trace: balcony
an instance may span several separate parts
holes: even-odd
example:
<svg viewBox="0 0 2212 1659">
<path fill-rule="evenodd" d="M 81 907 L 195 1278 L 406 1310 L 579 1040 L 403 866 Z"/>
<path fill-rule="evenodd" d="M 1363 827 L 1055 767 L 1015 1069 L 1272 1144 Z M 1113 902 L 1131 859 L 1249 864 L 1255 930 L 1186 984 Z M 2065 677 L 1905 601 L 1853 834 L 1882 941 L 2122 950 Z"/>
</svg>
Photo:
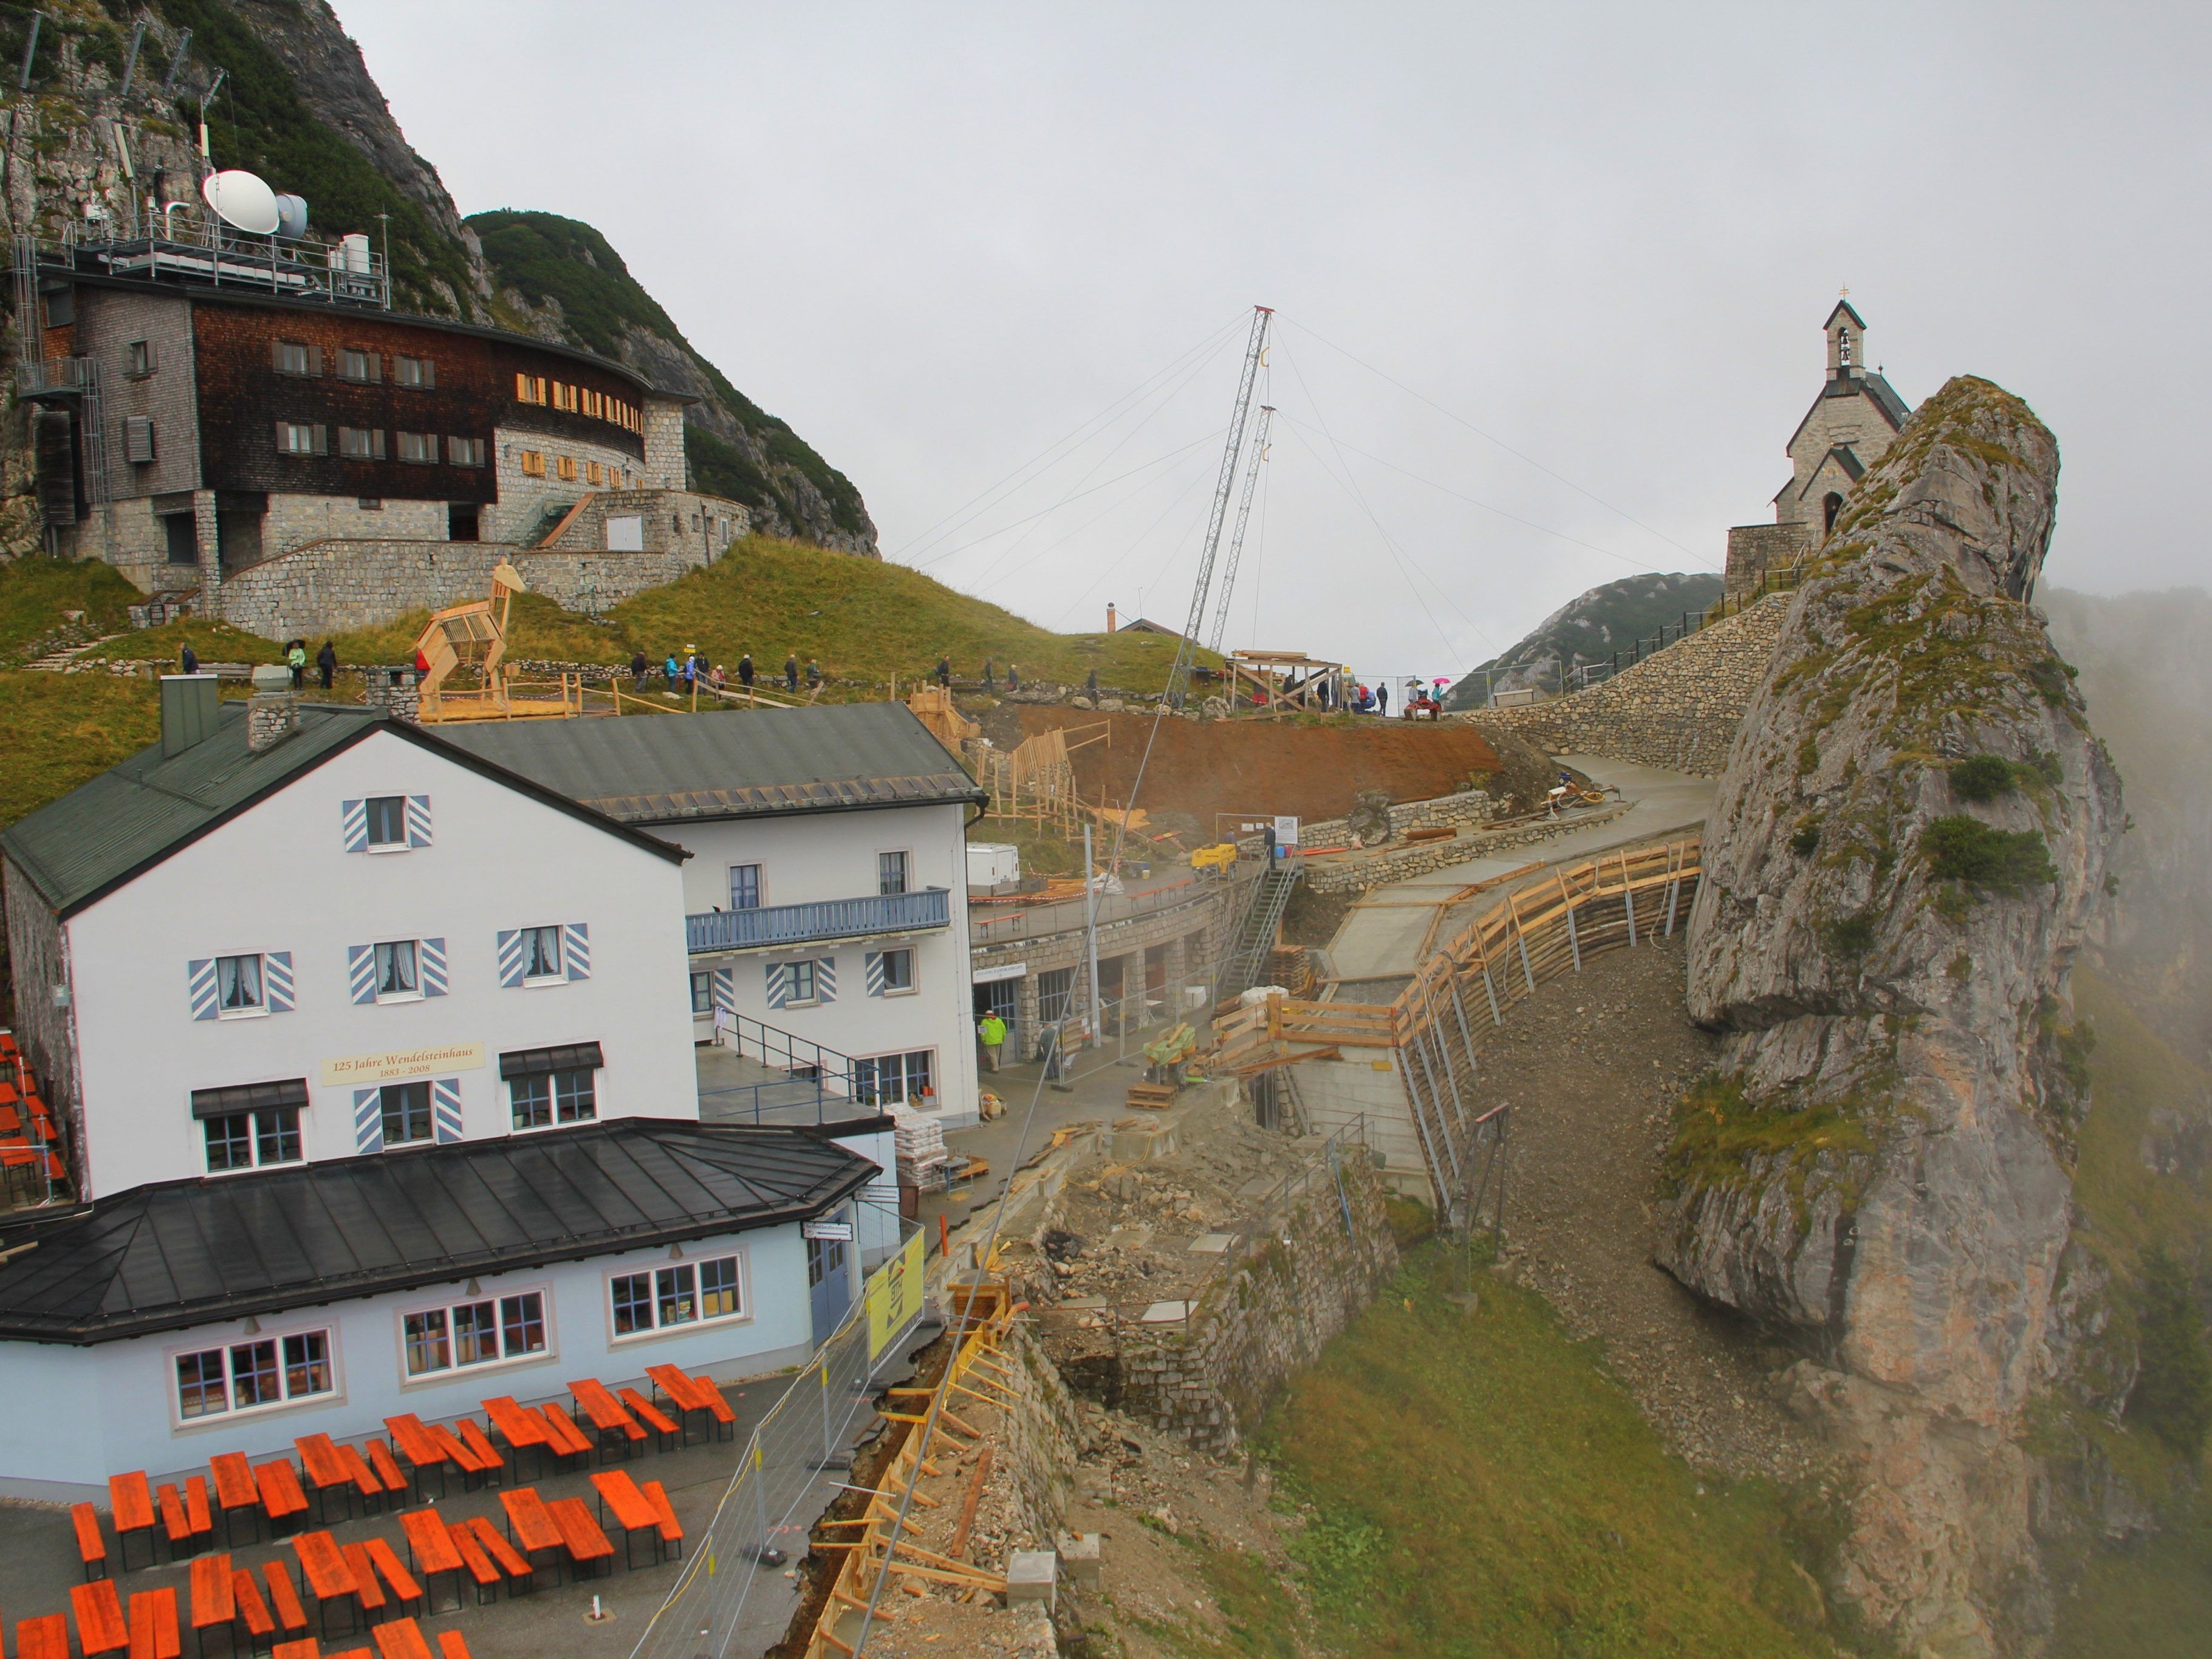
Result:
<svg viewBox="0 0 2212 1659">
<path fill-rule="evenodd" d="M 946 889 L 933 888 L 914 892 L 691 915 L 686 918 L 688 951 L 694 955 L 780 947 L 823 941 L 856 939 L 944 928 L 950 925 L 950 894 Z"/>
</svg>

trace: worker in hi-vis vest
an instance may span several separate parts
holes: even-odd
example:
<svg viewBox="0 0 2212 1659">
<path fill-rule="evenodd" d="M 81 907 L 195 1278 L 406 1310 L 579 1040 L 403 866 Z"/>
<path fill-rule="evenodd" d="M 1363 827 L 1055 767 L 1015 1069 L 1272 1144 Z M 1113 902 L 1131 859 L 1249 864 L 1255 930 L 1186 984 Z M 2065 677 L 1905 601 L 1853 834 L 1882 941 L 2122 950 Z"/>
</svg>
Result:
<svg viewBox="0 0 2212 1659">
<path fill-rule="evenodd" d="M 1000 1069 L 1001 1054 L 1006 1035 L 1006 1024 L 994 1011 L 985 1014 L 977 1024 L 977 1032 L 989 1069 L 994 1073 Z"/>
</svg>

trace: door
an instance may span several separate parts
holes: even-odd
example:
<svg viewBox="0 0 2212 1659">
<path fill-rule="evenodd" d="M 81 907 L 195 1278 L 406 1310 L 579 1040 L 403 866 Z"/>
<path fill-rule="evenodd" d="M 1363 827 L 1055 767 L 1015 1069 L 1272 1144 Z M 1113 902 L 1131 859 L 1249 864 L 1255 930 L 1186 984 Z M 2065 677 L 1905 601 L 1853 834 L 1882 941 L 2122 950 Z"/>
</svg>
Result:
<svg viewBox="0 0 2212 1659">
<path fill-rule="evenodd" d="M 973 986 L 973 1018 L 977 1025 L 987 1014 L 995 1013 L 1006 1027 L 1007 1035 L 1002 1057 L 1005 1062 L 1017 1062 L 1024 1052 L 1018 1023 L 1019 979 L 1006 979 Z"/>
<path fill-rule="evenodd" d="M 844 1317 L 851 1300 L 846 1258 L 851 1246 L 843 1240 L 806 1239 L 807 1269 L 813 1341 L 817 1347 L 833 1334 Z M 842 1213 L 849 1218 L 849 1209 Z"/>
</svg>

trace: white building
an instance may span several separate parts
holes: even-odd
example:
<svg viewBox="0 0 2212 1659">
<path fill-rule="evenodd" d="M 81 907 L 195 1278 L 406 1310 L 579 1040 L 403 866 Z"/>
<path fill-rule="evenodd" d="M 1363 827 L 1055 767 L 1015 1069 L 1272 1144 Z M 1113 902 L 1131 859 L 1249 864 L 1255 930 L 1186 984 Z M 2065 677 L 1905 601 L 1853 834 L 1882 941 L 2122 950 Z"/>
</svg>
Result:
<svg viewBox="0 0 2212 1659">
<path fill-rule="evenodd" d="M 182 1472 L 232 1449 L 259 1456 L 319 1430 L 341 1440 L 378 1432 L 386 1414 L 453 1417 L 492 1395 L 553 1398 L 575 1376 L 636 1382 L 648 1364 L 750 1375 L 799 1361 L 848 1303 L 859 1263 L 811 1290 L 805 1220 L 842 1216 L 878 1169 L 817 1133 L 700 1123 L 689 1001 L 683 849 L 375 710 L 294 704 L 289 695 L 218 705 L 210 676 L 163 681 L 164 740 L 0 835 L 21 1047 L 64 1129 L 78 1206 L 0 1228 L 0 1376 L 42 1412 L 0 1426 L 0 1492 L 63 1497 L 120 1471 Z"/>
<path fill-rule="evenodd" d="M 666 719 L 485 724 L 449 732 L 453 743 L 631 827 L 680 844 L 691 854 L 682 878 L 691 970 L 684 1003 L 701 1041 L 714 1036 L 716 1018 L 744 1053 L 851 1076 L 853 1092 L 866 1103 L 905 1103 L 944 1113 L 951 1124 L 973 1121 L 978 1094 L 968 930 L 965 825 L 987 797 L 905 706 L 888 702 Z"/>
</svg>

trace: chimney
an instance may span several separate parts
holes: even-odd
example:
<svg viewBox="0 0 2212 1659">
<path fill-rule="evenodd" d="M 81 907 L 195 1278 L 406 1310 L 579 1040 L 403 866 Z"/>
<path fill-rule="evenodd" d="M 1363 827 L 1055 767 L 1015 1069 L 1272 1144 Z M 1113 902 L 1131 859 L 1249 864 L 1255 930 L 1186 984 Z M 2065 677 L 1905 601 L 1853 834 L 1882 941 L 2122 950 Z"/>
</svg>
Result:
<svg viewBox="0 0 2212 1659">
<path fill-rule="evenodd" d="M 255 667 L 252 676 L 253 693 L 247 709 L 247 749 L 257 754 L 270 748 L 298 728 L 298 702 L 289 668 L 281 665 L 265 665 Z"/>
<path fill-rule="evenodd" d="M 162 675 L 160 679 L 162 753 L 165 758 L 175 757 L 214 734 L 218 724 L 218 680 L 212 672 L 188 675 Z"/>
<path fill-rule="evenodd" d="M 1106 633 L 1110 634 L 1116 631 L 1116 608 L 1113 603 L 1109 601 L 1106 611 Z"/>
</svg>

